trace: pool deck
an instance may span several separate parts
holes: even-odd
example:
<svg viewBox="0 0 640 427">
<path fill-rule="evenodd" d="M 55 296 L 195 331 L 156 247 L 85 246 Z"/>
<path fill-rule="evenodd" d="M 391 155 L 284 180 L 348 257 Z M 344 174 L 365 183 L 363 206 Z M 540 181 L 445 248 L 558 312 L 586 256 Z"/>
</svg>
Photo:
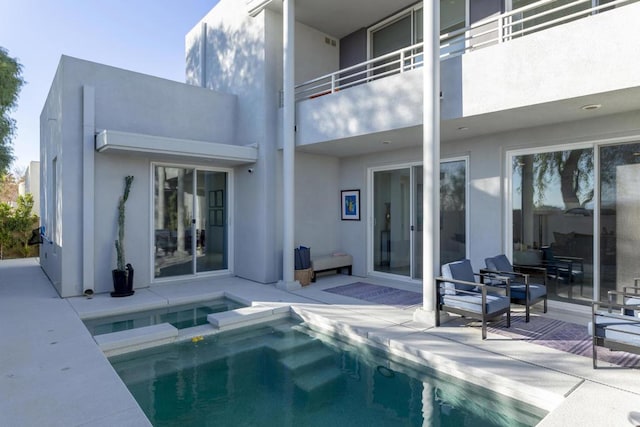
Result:
<svg viewBox="0 0 640 427">
<path fill-rule="evenodd" d="M 135 295 L 124 298 L 112 298 L 107 294 L 96 295 L 93 299 L 77 298 L 61 299 L 34 259 L 0 261 L 0 341 L 0 412 L 3 426 L 114 426 L 138 426 L 151 425 L 79 318 L 109 313 L 144 309 L 168 303 L 175 304 L 214 297 L 226 292 L 255 305 L 281 308 L 289 306 L 300 316 L 311 320 L 320 327 L 337 329 L 354 340 L 367 341 L 414 360 L 422 359 L 438 369 L 533 403 L 550 411 L 539 426 L 631 426 L 630 414 L 640 413 L 640 370 L 612 367 L 593 370 L 591 359 L 489 333 L 488 340 L 482 341 L 478 329 L 444 325 L 439 328 L 428 328 L 413 321 L 415 306 L 404 309 L 375 304 L 326 292 L 322 289 L 366 279 L 328 274 L 310 286 L 291 292 L 233 277 L 196 280 L 178 285 L 160 285 L 136 291 Z M 552 305 L 547 316 L 583 323 L 588 321 L 587 310 L 572 312 Z M 392 286 L 416 291 L 415 285 L 394 281 Z M 367 278 L 365 282 L 391 285 L 388 280 Z"/>
</svg>

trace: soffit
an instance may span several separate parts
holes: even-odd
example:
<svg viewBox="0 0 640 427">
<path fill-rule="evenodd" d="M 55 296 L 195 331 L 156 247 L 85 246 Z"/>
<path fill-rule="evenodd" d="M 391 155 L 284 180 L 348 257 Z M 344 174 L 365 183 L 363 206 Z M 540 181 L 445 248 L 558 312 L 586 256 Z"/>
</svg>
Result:
<svg viewBox="0 0 640 427">
<path fill-rule="evenodd" d="M 584 121 L 634 112 L 640 115 L 640 87 L 638 87 L 539 104 L 451 120 L 441 121 L 441 144 L 446 146 L 447 142 L 465 140 L 490 135 L 554 125 L 562 123 L 578 128 Z M 360 156 L 368 154 L 399 150 L 414 147 L 422 146 L 422 125 L 409 128 L 399 129 L 313 144 L 298 146 L 299 151 L 338 157 Z M 586 111 L 580 107 L 591 104 L 602 104 L 601 109 Z"/>
<path fill-rule="evenodd" d="M 368 27 L 418 2 L 413 0 L 295 0 L 295 7 L 296 21 L 302 23 L 339 39 L 359 29 Z M 282 14 L 282 1 L 271 1 L 267 7 Z"/>
</svg>

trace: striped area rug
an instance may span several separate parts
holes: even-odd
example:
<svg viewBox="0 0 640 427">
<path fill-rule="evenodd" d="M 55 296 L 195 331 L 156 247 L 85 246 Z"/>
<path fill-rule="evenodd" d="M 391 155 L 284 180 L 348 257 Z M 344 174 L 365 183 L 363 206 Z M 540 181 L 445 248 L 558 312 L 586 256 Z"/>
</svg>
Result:
<svg viewBox="0 0 640 427">
<path fill-rule="evenodd" d="M 592 358 L 592 339 L 588 332 L 586 325 L 580 325 L 542 317 L 532 316 L 529 323 L 526 323 L 524 315 L 511 315 L 511 328 L 506 328 L 506 320 L 504 319 L 490 325 L 488 330 L 494 333 L 512 338 L 526 341 L 574 354 Z M 598 348 L 598 360 L 615 364 L 620 366 L 640 368 L 640 355 L 618 351 L 614 352 L 604 348 Z"/>
<path fill-rule="evenodd" d="M 408 291 L 389 287 L 361 282 L 357 282 L 349 284 L 326 289 L 324 291 L 380 304 L 401 307 L 407 307 L 422 304 L 422 294 L 417 292 Z"/>
</svg>

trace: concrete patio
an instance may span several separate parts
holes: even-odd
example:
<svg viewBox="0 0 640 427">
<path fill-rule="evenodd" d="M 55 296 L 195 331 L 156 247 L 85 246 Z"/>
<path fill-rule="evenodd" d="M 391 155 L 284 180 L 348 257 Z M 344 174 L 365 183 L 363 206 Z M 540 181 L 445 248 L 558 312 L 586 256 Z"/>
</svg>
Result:
<svg viewBox="0 0 640 427">
<path fill-rule="evenodd" d="M 448 325 L 428 330 L 412 321 L 415 307 L 401 308 L 375 304 L 322 291 L 327 288 L 358 281 L 355 277 L 337 275 L 323 276 L 314 284 L 293 292 L 285 292 L 270 286 L 235 278 L 200 279 L 178 285 L 163 285 L 137 290 L 135 295 L 127 298 L 112 298 L 107 294 L 96 295 L 93 299 L 78 298 L 60 299 L 35 259 L 0 261 L 0 314 L 3 326 L 0 330 L 3 350 L 0 354 L 0 411 L 3 425 L 12 426 L 46 425 L 51 426 L 132 426 L 151 425 L 82 322 L 80 318 L 210 298 L 223 292 L 228 292 L 252 305 L 283 307 L 291 306 L 296 314 L 328 330 L 340 324 L 340 330 L 354 341 L 367 342 L 415 361 L 423 361 L 437 369 L 520 399 L 550 411 L 539 426 L 631 426 L 630 414 L 640 411 L 640 370 L 615 367 L 592 368 L 591 359 L 490 333 L 487 341 L 481 341 L 478 329 Z M 563 306 L 551 304 L 548 316 L 579 323 L 588 322 L 588 310 L 570 311 Z M 414 285 L 368 278 L 366 281 L 415 291 Z"/>
</svg>

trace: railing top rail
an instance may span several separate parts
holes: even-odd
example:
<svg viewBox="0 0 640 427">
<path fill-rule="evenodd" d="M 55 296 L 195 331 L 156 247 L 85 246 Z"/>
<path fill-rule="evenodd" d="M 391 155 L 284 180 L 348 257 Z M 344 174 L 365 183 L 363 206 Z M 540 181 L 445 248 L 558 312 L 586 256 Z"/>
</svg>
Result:
<svg viewBox="0 0 640 427">
<path fill-rule="evenodd" d="M 340 74 L 348 73 L 351 71 L 356 70 L 360 71 L 361 69 L 366 68 L 370 65 L 377 62 L 383 61 L 386 59 L 392 58 L 400 54 L 404 51 L 409 51 L 423 47 L 423 42 L 421 42 L 401 49 L 397 51 L 391 52 L 352 66 L 338 70 L 338 71 L 330 73 L 324 75 L 297 85 L 296 88 L 308 85 L 323 79 L 331 79 L 333 75 Z"/>
</svg>

